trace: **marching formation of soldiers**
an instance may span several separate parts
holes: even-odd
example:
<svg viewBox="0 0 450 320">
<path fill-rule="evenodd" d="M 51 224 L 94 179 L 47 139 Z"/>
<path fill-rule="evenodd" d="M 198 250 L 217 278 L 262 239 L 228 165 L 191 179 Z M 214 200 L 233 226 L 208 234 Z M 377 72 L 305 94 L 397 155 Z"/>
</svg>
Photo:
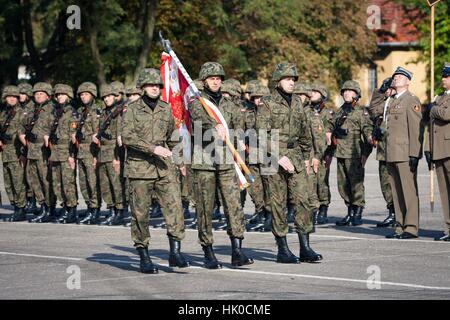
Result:
<svg viewBox="0 0 450 320">
<path fill-rule="evenodd" d="M 192 140 L 192 162 L 174 161 L 180 153 L 179 143 L 181 139 L 171 108 L 160 96 L 164 85 L 158 69 L 143 69 L 136 84 L 127 88 L 120 82 L 102 85 L 98 93 L 95 83 L 83 82 L 75 92 L 69 85 L 38 82 L 34 86 L 24 83 L 6 86 L 3 91 L 0 118 L 0 145 L 2 152 L 4 185 L 14 211 L 10 221 L 25 221 L 30 208 L 36 215 L 28 222 L 37 223 L 50 222 L 131 226 L 132 239 L 140 257 L 142 273 L 157 273 L 158 269 L 151 261 L 148 250 L 150 242 L 149 210 L 156 202 L 160 205 L 170 246 L 169 266 L 174 267 L 189 267 L 190 263 L 181 252 L 181 243 L 185 235 L 185 218 L 191 202 L 195 207 L 195 217 L 191 225 L 197 227 L 199 242 L 204 252 L 204 266 L 209 269 L 220 269 L 222 265 L 215 256 L 212 219 L 222 205 L 226 221 L 218 228 L 227 231 L 231 245 L 231 264 L 236 267 L 255 263 L 242 249 L 245 231 L 272 231 L 278 249 L 276 261 L 280 263 L 318 262 L 324 258 L 310 247 L 310 234 L 315 231 L 315 225 L 328 223 L 328 209 L 331 199 L 329 183 L 330 167 L 333 156 L 337 159 L 338 190 L 348 209 L 347 215 L 336 222 L 337 226 L 360 226 L 365 205 L 364 168 L 368 157 L 376 146 L 381 187 L 388 211 L 387 218 L 376 226 L 396 228 L 387 238 L 408 239 L 419 237 L 419 203 L 417 185 L 417 168 L 423 149 L 430 169 L 435 165 L 447 231 L 436 240 L 449 241 L 450 219 L 450 64 L 445 65 L 442 72 L 442 85 L 445 91 L 424 111 L 419 100 L 408 89 L 413 74 L 401 67 L 374 92 L 368 109 L 360 105 L 361 89 L 357 81 L 347 80 L 341 88 L 342 106 L 337 110 L 327 104 L 330 94 L 326 87 L 319 83 L 308 85 L 297 82 L 299 77 L 296 66 L 290 63 L 277 64 L 270 80 L 271 89 L 257 80 L 249 81 L 243 93 L 239 80 L 225 80 L 224 68 L 218 62 L 208 62 L 203 65 L 195 82 L 203 97 L 213 103 L 221 113 L 227 125 L 218 124 L 195 98 L 189 105 Z M 243 210 L 247 191 L 240 191 L 235 167 L 226 161 L 228 130 L 243 130 L 245 138 L 232 140 L 243 151 L 254 181 L 247 190 L 255 206 L 255 214 L 246 221 Z M 287 241 L 291 221 L 298 236 L 300 247 L 299 256 L 290 251 Z M 83 217 L 76 209 L 79 203 L 77 181 L 88 209 Z M 252 161 L 250 150 L 264 149 L 265 161 Z M 100 212 L 103 202 L 109 210 L 103 220 Z M 219 146 L 210 152 L 211 141 Z M 211 139 L 204 139 L 208 131 L 213 133 Z M 265 135 L 264 144 L 259 135 Z"/>
</svg>

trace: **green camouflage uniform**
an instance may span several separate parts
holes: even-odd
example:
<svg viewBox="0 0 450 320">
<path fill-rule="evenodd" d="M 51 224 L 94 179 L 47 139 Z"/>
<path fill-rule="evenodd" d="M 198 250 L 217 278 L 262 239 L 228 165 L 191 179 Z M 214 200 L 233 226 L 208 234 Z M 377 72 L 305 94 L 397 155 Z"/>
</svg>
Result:
<svg viewBox="0 0 450 320">
<path fill-rule="evenodd" d="M 119 148 L 117 142 L 117 138 L 120 131 L 120 113 L 116 113 L 115 116 L 111 116 L 117 111 L 118 105 L 117 107 L 116 102 L 113 106 L 104 108 L 99 120 L 99 128 L 103 126 L 109 117 L 109 124 L 106 124 L 107 128 L 104 133 L 109 137 L 101 137 L 100 150 L 98 154 L 98 165 L 100 185 L 101 194 L 103 199 L 106 203 L 108 208 L 114 207 L 118 210 L 123 210 L 123 193 L 120 178 L 120 171 L 116 172 L 113 166 L 113 160 L 119 160 Z M 110 90 L 108 94 L 102 93 L 102 98 L 109 94 L 116 94 L 109 85 L 108 91 Z M 106 89 L 102 89 L 101 92 L 106 92 Z"/>
<path fill-rule="evenodd" d="M 347 131 L 347 135 L 337 139 L 337 144 L 335 154 L 337 161 L 337 173 L 338 189 L 347 206 L 365 207 L 364 182 L 364 169 L 361 163 L 361 157 L 364 156 L 368 157 L 372 151 L 372 146 L 370 145 L 372 130 L 373 129 L 368 112 L 358 104 L 354 107 L 350 104 L 344 104 L 335 114 L 333 118 L 330 122 L 330 131 L 332 132 L 335 128 L 335 120 L 339 118 L 344 111 L 348 114 L 346 119 L 341 128 Z"/>
<path fill-rule="evenodd" d="M 155 193 L 162 208 L 167 227 L 167 233 L 169 237 L 180 242 L 184 237 L 184 219 L 182 211 L 180 188 L 176 173 L 177 169 L 170 158 L 165 159 L 154 154 L 154 149 L 158 146 L 173 149 L 178 142 L 177 136 L 171 139 L 173 133 L 178 134 L 170 106 L 159 98 L 153 110 L 146 103 L 142 97 L 129 105 L 127 110 L 124 114 L 123 133 L 122 131 L 123 142 L 127 149 L 127 155 L 125 169 L 125 174 L 130 184 L 130 206 L 132 215 L 131 232 L 135 247 L 148 247 L 150 239 L 148 210 L 151 204 L 151 193 Z M 160 78 L 158 70 L 152 69 L 144 69 L 140 76 L 140 83 L 144 84 L 148 81 L 156 82 L 155 78 Z"/>
<path fill-rule="evenodd" d="M 101 204 L 100 194 L 98 180 L 98 172 L 93 165 L 95 152 L 95 146 L 92 140 L 92 136 L 97 132 L 98 124 L 98 120 L 100 112 L 100 107 L 96 105 L 94 100 L 97 95 L 97 89 L 94 83 L 82 83 L 77 90 L 77 96 L 84 92 L 88 92 L 92 94 L 92 101 L 87 105 L 82 105 L 78 110 L 76 122 L 77 122 L 77 126 L 76 131 L 81 133 L 80 137 L 81 141 L 77 141 L 77 147 L 76 154 L 79 178 L 80 191 L 88 207 L 95 209 L 100 208 Z"/>
<path fill-rule="evenodd" d="M 27 140 L 28 150 L 27 155 L 28 160 L 26 173 L 28 182 L 34 193 L 37 201 L 41 204 L 45 203 L 49 206 L 54 206 L 55 200 L 51 186 L 51 172 L 48 168 L 48 160 L 49 154 L 48 150 L 44 145 L 44 135 L 49 135 L 52 122 L 52 116 L 53 104 L 49 99 L 41 105 L 36 104 L 33 113 L 29 114 L 25 122 L 26 126 L 30 125 L 34 126 L 31 132 L 36 138 L 31 140 Z M 50 96 L 52 93 L 52 89 L 50 85 L 45 83 L 36 83 L 33 88 L 33 92 L 44 91 Z M 26 127 L 23 127 L 21 133 L 26 134 Z"/>
<path fill-rule="evenodd" d="M 78 203 L 76 180 L 76 171 L 70 167 L 68 160 L 70 156 L 74 157 L 74 151 L 72 147 L 71 134 L 76 132 L 77 113 L 69 101 L 64 105 L 60 105 L 56 104 L 52 113 L 52 129 L 56 129 L 54 133 L 57 141 L 52 141 L 50 136 L 51 150 L 51 163 L 53 187 L 54 193 L 58 201 L 60 201 L 61 205 L 69 208 L 76 207 Z M 73 91 L 71 87 L 59 84 L 54 87 L 55 94 L 62 93 L 66 94 L 73 99 Z"/>
<path fill-rule="evenodd" d="M 206 130 L 214 134 L 216 123 L 207 113 L 199 101 L 195 100 L 189 106 L 193 128 L 192 133 L 192 140 L 194 144 L 192 169 L 194 173 L 194 185 L 198 223 L 198 234 L 200 244 L 204 247 L 213 245 L 212 220 L 211 213 L 214 207 L 216 187 L 218 189 L 223 203 L 225 216 L 227 220 L 227 234 L 231 237 L 243 240 L 245 225 L 244 214 L 239 202 L 240 196 L 239 183 L 232 162 L 224 160 L 229 156 L 227 148 L 222 142 L 217 140 L 203 141 L 208 139 L 201 139 L 202 145 L 195 144 L 196 134 L 204 136 Z M 211 96 L 206 93 L 207 89 L 205 86 L 202 96 L 215 104 L 222 114 L 230 130 L 242 129 L 243 121 L 235 103 L 231 99 L 221 96 L 218 106 Z M 221 66 L 216 63 L 205 63 L 200 72 L 200 79 L 205 80 L 209 71 L 223 78 L 225 75 Z M 217 143 L 215 150 L 210 150 L 206 146 Z M 199 122 L 197 126 L 195 122 Z"/>
<path fill-rule="evenodd" d="M 25 171 L 23 165 L 21 165 L 19 157 L 23 154 L 24 147 L 18 138 L 22 123 L 22 118 L 23 114 L 18 103 L 17 105 L 13 106 L 6 105 L 4 109 L 0 111 L 0 128 L 2 135 L 1 140 L 2 144 L 1 153 L 2 151 L 3 173 L 5 190 L 12 205 L 18 208 L 24 208 L 26 204 L 26 193 L 24 181 L 24 177 Z M 13 86 L 6 86 L 2 95 L 2 100 L 7 96 L 19 96 L 19 91 L 17 87 Z"/>
<path fill-rule="evenodd" d="M 276 168 L 269 168 L 268 181 L 272 212 L 272 233 L 279 238 L 285 237 L 288 232 L 288 224 L 285 212 L 289 194 L 296 211 L 294 223 L 297 233 L 309 234 L 313 227 L 310 213 L 308 182 L 304 160 L 308 160 L 312 146 L 312 140 L 308 122 L 306 118 L 300 98 L 293 93 L 290 106 L 276 88 L 271 95 L 263 98 L 263 104 L 258 110 L 256 125 L 257 131 L 264 130 L 267 134 L 267 145 L 269 154 L 275 148 L 270 142 L 273 134 L 278 134 L 278 144 L 279 154 L 274 164 Z M 279 81 L 278 73 L 289 74 L 298 78 L 295 66 L 288 64 L 280 64 L 275 71 L 273 78 Z M 296 170 L 293 174 L 288 172 L 278 165 L 278 160 L 284 156 L 288 157 Z"/>
</svg>

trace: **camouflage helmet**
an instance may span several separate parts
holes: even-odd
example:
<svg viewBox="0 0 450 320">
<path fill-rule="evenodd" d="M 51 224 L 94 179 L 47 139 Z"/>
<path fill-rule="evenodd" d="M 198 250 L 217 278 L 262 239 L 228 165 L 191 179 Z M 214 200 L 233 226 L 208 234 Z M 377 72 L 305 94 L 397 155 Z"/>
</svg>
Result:
<svg viewBox="0 0 450 320">
<path fill-rule="evenodd" d="M 259 80 L 249 80 L 246 86 L 245 93 L 250 93 L 254 91 L 256 87 L 262 85 L 261 81 Z"/>
<path fill-rule="evenodd" d="M 136 85 L 131 85 L 126 88 L 126 96 L 135 94 L 142 95 L 142 91 L 141 89 L 136 87 Z"/>
<path fill-rule="evenodd" d="M 260 82 L 258 85 L 254 86 L 253 90 L 249 93 L 250 99 L 254 97 L 260 97 L 270 95 L 270 91 L 268 87 L 263 85 Z"/>
<path fill-rule="evenodd" d="M 123 83 L 119 81 L 113 81 L 115 82 L 111 82 L 110 84 L 114 91 L 120 94 L 125 94 L 125 87 Z"/>
<path fill-rule="evenodd" d="M 163 88 L 164 84 L 159 70 L 152 68 L 144 68 L 140 73 L 138 77 L 137 83 L 137 87 L 138 87 L 142 88 L 144 85 L 149 84 L 156 84 L 160 85 L 161 88 Z"/>
<path fill-rule="evenodd" d="M 2 94 L 2 99 L 4 99 L 8 96 L 14 96 L 19 97 L 20 95 L 20 91 L 18 87 L 17 86 L 9 85 L 4 88 Z"/>
<path fill-rule="evenodd" d="M 110 84 L 102 84 L 100 87 L 100 96 L 102 99 L 107 96 L 110 95 L 117 95 L 116 90 L 115 92 Z"/>
<path fill-rule="evenodd" d="M 221 90 L 223 92 L 229 93 L 232 96 L 240 97 L 242 94 L 242 90 L 241 85 L 239 81 L 235 79 L 229 79 L 225 81 L 224 81 L 222 85 Z"/>
<path fill-rule="evenodd" d="M 93 97 L 97 97 L 97 88 L 95 84 L 91 82 L 84 82 L 79 86 L 77 91 L 77 95 L 79 95 L 84 92 L 92 93 Z"/>
<path fill-rule="evenodd" d="M 297 94 L 303 94 L 309 96 L 311 91 L 311 86 L 305 83 L 299 82 L 298 81 L 295 85 L 294 89 L 294 93 Z"/>
<path fill-rule="evenodd" d="M 296 67 L 295 64 L 289 63 L 279 63 L 276 67 L 272 75 L 272 81 L 277 82 L 286 77 L 294 77 L 295 81 L 299 80 L 298 79 L 298 72 Z"/>
<path fill-rule="evenodd" d="M 39 82 L 35 84 L 33 88 L 33 94 L 37 92 L 43 92 L 47 93 L 48 96 L 51 96 L 52 94 L 52 87 L 49 83 L 43 82 Z"/>
<path fill-rule="evenodd" d="M 320 84 L 316 83 L 312 85 L 311 85 L 310 89 L 311 91 L 315 91 L 319 92 L 322 96 L 324 100 L 327 100 L 329 96 L 329 92 L 325 85 Z"/>
<path fill-rule="evenodd" d="M 359 99 L 360 97 L 361 99 L 361 90 L 360 86 L 357 81 L 351 80 L 347 80 L 343 85 L 341 89 L 341 96 L 344 90 L 352 90 L 357 93 Z"/>
<path fill-rule="evenodd" d="M 199 91 L 203 91 L 204 90 L 204 86 L 203 82 L 199 79 L 197 79 L 193 81 L 195 85 Z"/>
<path fill-rule="evenodd" d="M 209 77 L 216 76 L 220 76 L 224 81 L 225 77 L 225 74 L 224 69 L 222 65 L 216 62 L 207 62 L 202 65 L 202 66 L 199 73 L 199 78 L 202 82 L 203 81 Z"/>
<path fill-rule="evenodd" d="M 30 97 L 33 95 L 33 87 L 28 83 L 20 83 L 18 86 L 19 90 L 21 94 L 25 94 Z"/>
<path fill-rule="evenodd" d="M 65 94 L 71 98 L 72 100 L 74 97 L 73 90 L 71 86 L 64 84 L 56 84 L 54 87 L 54 93 L 55 97 L 57 94 Z"/>
</svg>

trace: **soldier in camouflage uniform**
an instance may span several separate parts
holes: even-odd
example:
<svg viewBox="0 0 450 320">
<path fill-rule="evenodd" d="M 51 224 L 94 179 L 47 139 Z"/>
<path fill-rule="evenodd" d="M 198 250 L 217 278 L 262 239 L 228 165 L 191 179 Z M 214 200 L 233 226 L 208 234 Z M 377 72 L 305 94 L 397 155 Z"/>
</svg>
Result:
<svg viewBox="0 0 450 320">
<path fill-rule="evenodd" d="M 198 230 L 199 240 L 204 252 L 204 266 L 209 269 L 217 269 L 222 267 L 215 257 L 213 249 L 213 239 L 211 214 L 214 204 L 214 191 L 218 187 L 224 204 L 227 221 L 227 233 L 230 237 L 232 248 L 232 266 L 239 266 L 251 264 L 253 260 L 245 255 L 241 249 L 245 226 L 244 214 L 239 202 L 239 194 L 237 177 L 233 165 L 226 163 L 227 150 L 223 143 L 227 134 L 224 126 L 216 123 L 205 111 L 199 100 L 195 100 L 189 106 L 193 127 L 193 162 L 192 167 L 194 174 L 194 187 L 196 195 L 196 206 L 198 218 Z M 223 67 L 218 62 L 207 62 L 200 68 L 199 77 L 204 83 L 203 97 L 215 104 L 222 114 L 230 129 L 244 129 L 239 127 L 242 123 L 240 114 L 236 111 L 236 107 L 232 101 L 222 96 L 221 87 L 225 74 Z M 206 137 L 210 134 L 214 135 L 215 150 L 208 151 L 208 146 L 212 142 Z M 196 136 L 199 132 L 201 135 L 201 146 L 196 143 Z"/>
<path fill-rule="evenodd" d="M 145 92 L 142 98 L 131 104 L 124 116 L 123 141 L 127 148 L 126 176 L 129 180 L 130 186 L 130 200 L 132 218 L 131 231 L 132 238 L 140 256 L 140 265 L 142 273 L 157 273 L 158 269 L 153 265 L 148 252 L 148 246 L 150 241 L 148 209 L 151 201 L 151 194 L 155 191 L 163 209 L 164 216 L 166 221 L 170 247 L 169 266 L 183 268 L 191 265 L 184 258 L 180 251 L 181 243 L 185 235 L 184 219 L 182 211 L 180 190 L 176 175 L 176 168 L 172 161 L 172 150 L 178 143 L 180 139 L 172 139 L 172 135 L 178 133 L 170 106 L 159 98 L 163 84 L 159 71 L 155 69 L 143 69 L 139 75 L 138 84 Z"/>
<path fill-rule="evenodd" d="M 93 141 L 98 147 L 98 160 L 97 164 L 99 173 L 100 187 L 102 198 L 106 202 L 107 206 L 113 213 L 109 215 L 105 221 L 100 224 L 104 225 L 119 225 L 124 223 L 124 217 L 123 194 L 122 185 L 120 179 L 120 164 L 118 140 L 117 139 L 119 135 L 121 123 L 121 115 L 123 110 L 123 106 L 117 102 L 118 92 L 114 91 L 111 85 L 102 85 L 100 89 L 101 96 L 105 107 L 99 120 L 99 128 L 98 133 L 94 135 Z"/>
<path fill-rule="evenodd" d="M 385 111 L 388 105 L 392 95 L 396 93 L 395 88 L 391 87 L 392 81 L 391 77 L 384 80 L 380 88 L 375 90 L 373 93 L 368 110 L 373 122 L 374 128 L 373 137 L 376 142 L 377 153 L 376 157 L 379 162 L 379 179 L 382 193 L 387 205 L 388 215 L 382 222 L 377 223 L 377 227 L 393 227 L 395 224 L 395 212 L 392 191 L 390 183 L 386 160 L 386 150 L 385 146 L 386 142 L 385 130 L 386 131 Z"/>
<path fill-rule="evenodd" d="M 260 164 L 258 163 L 257 154 L 252 152 L 257 150 L 258 144 L 257 145 L 258 138 L 255 126 L 256 126 L 256 119 L 258 108 L 261 104 L 261 97 L 270 95 L 270 90 L 259 82 L 250 87 L 249 100 L 245 101 L 244 117 L 246 137 L 246 143 L 250 157 L 247 158 L 249 168 L 255 180 L 248 189 L 251 198 L 255 206 L 255 215 L 248 220 L 247 231 L 270 231 L 272 223 L 271 216 L 271 210 L 270 197 L 268 191 L 267 180 L 267 176 L 262 176 L 261 173 Z"/>
<path fill-rule="evenodd" d="M 51 151 L 50 162 L 50 168 L 52 176 L 52 183 L 53 191 L 57 199 L 64 208 L 64 215 L 57 221 L 61 223 L 71 223 L 78 222 L 77 205 L 78 204 L 76 182 L 76 169 L 73 146 L 71 142 L 71 134 L 75 132 L 77 115 L 76 109 L 72 106 L 71 101 L 74 97 L 72 88 L 65 84 L 57 84 L 54 88 L 54 95 L 56 99 L 51 117 L 52 121 L 50 130 L 44 138 L 48 140 Z"/>
<path fill-rule="evenodd" d="M 368 112 L 357 103 L 361 97 L 361 90 L 359 85 L 356 81 L 350 80 L 345 82 L 341 89 L 341 94 L 344 100 L 344 103 L 331 120 L 329 128 L 335 148 L 335 156 L 337 159 L 337 180 L 339 193 L 344 200 L 349 212 L 343 219 L 336 222 L 337 226 L 346 226 L 351 225 L 356 226 L 362 224 L 362 213 L 365 205 L 364 184 L 364 168 L 366 161 L 372 150 L 372 131 L 373 127 Z"/>
<path fill-rule="evenodd" d="M 22 143 L 28 147 L 27 158 L 27 179 L 41 207 L 40 215 L 29 222 L 50 222 L 54 217 L 54 212 L 49 208 L 54 206 L 55 201 L 51 185 L 51 172 L 48 167 L 48 160 L 49 156 L 48 141 L 44 136 L 50 132 L 52 116 L 53 104 L 50 99 L 52 95 L 52 87 L 49 83 L 39 82 L 33 86 L 35 106 L 33 113 L 29 114 L 28 118 L 24 121 L 25 125 L 22 129 L 20 137 Z"/>
<path fill-rule="evenodd" d="M 96 160 L 95 147 L 92 138 L 97 131 L 98 125 L 98 114 L 100 107 L 96 105 L 95 100 L 97 96 L 97 88 L 95 84 L 90 82 L 84 82 L 77 88 L 77 94 L 80 99 L 81 105 L 77 111 L 76 128 L 75 132 L 71 137 L 73 145 L 75 145 L 75 153 L 77 161 L 80 189 L 82 195 L 86 203 L 88 208 L 86 217 L 79 221 L 80 223 L 87 224 L 96 224 L 100 222 L 100 210 L 101 202 L 98 182 L 98 172 L 96 169 Z"/>
<path fill-rule="evenodd" d="M 138 88 L 134 85 L 131 85 L 126 88 L 126 94 L 127 100 L 131 103 L 138 100 L 141 96 L 142 94 L 142 90 Z"/>
<path fill-rule="evenodd" d="M 19 100 L 21 109 L 21 111 L 23 114 L 22 120 L 26 120 L 29 114 L 33 113 L 34 108 L 34 104 L 32 100 L 33 94 L 33 88 L 30 84 L 26 83 L 20 83 L 18 86 L 20 94 Z M 27 149 L 23 147 L 23 158 L 22 163 L 24 164 L 25 174 L 24 178 L 25 182 L 27 200 L 26 211 L 32 213 L 37 213 L 38 211 L 36 204 L 36 200 L 33 193 L 32 188 L 28 184 L 26 177 L 26 167 L 27 163 L 26 158 L 26 153 Z"/>
<path fill-rule="evenodd" d="M 0 150 L 2 153 L 3 171 L 4 183 L 9 200 L 14 209 L 14 213 L 10 220 L 13 221 L 21 221 L 26 220 L 26 213 L 25 209 L 26 201 L 26 193 L 24 181 L 24 166 L 20 159 L 21 154 L 24 147 L 21 143 L 18 137 L 19 131 L 21 127 L 22 115 L 19 104 L 19 89 L 15 86 L 6 86 L 3 91 L 2 96 L 2 100 L 6 103 L 4 108 L 0 113 Z"/>
<path fill-rule="evenodd" d="M 311 194 L 310 203 L 314 211 L 318 211 L 317 215 L 313 215 L 313 222 L 319 224 L 324 224 L 328 222 L 327 213 L 330 200 L 329 174 L 330 174 L 329 166 L 326 165 L 326 152 L 327 148 L 326 133 L 328 129 L 329 122 L 332 118 L 334 114 L 333 110 L 325 105 L 329 95 L 328 89 L 324 86 L 320 84 L 314 84 L 309 87 L 310 98 L 310 102 L 305 109 L 305 113 L 311 127 L 311 133 L 313 140 L 313 149 L 309 158 L 311 167 L 309 171 L 309 183 Z"/>
<path fill-rule="evenodd" d="M 110 84 L 113 90 L 118 94 L 116 102 L 116 108 L 121 108 L 122 110 L 119 116 L 118 133 L 117 142 L 118 140 L 118 151 L 120 163 L 120 180 L 122 191 L 122 195 L 124 207 L 124 211 L 128 212 L 128 185 L 124 173 L 124 169 L 126 153 L 125 147 L 123 146 L 122 139 L 123 122 L 124 112 L 126 112 L 126 109 L 129 102 L 126 98 L 126 91 L 123 82 L 115 81 Z"/>
<path fill-rule="evenodd" d="M 307 84 L 299 82 L 298 81 L 295 85 L 294 93 L 298 95 L 299 96 L 304 107 L 308 106 L 310 104 L 311 86 Z"/>
<path fill-rule="evenodd" d="M 281 63 L 276 66 L 271 81 L 275 84 L 275 88 L 270 96 L 263 97 L 262 104 L 258 110 L 256 121 L 256 128 L 260 134 L 264 131 L 267 135 L 267 149 L 263 154 L 269 154 L 272 158 L 276 158 L 276 163 L 265 170 L 263 174 L 268 174 L 268 182 L 272 213 L 272 230 L 278 246 L 277 263 L 299 263 L 300 261 L 313 262 L 321 260 L 322 256 L 311 249 L 309 242 L 309 235 L 313 227 L 309 208 L 308 187 L 306 169 L 309 164 L 308 160 L 312 147 L 312 138 L 300 98 L 293 94 L 295 83 L 298 79 L 298 74 L 296 66 L 290 63 Z M 300 245 L 300 259 L 289 250 L 286 238 L 288 231 L 287 217 L 284 210 L 288 201 L 288 194 L 290 194 L 295 208 L 295 227 L 298 234 Z M 272 135 L 279 136 L 272 146 Z M 278 145 L 279 153 L 275 152 Z"/>
</svg>

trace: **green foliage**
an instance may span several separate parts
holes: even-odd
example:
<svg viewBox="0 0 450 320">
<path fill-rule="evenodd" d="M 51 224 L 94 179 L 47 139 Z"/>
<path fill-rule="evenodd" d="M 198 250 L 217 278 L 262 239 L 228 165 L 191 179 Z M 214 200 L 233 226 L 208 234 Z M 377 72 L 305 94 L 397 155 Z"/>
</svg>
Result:
<svg viewBox="0 0 450 320">
<path fill-rule="evenodd" d="M 224 65 L 227 77 L 235 77 L 244 82 L 252 78 L 269 78 L 276 63 L 283 61 L 289 61 L 297 64 L 301 81 L 322 81 L 332 88 L 336 88 L 346 80 L 352 78 L 356 67 L 368 62 L 376 50 L 374 34 L 365 27 L 367 1 L 339 0 L 319 0 L 315 1 L 293 0 L 194 0 L 190 1 L 176 0 L 159 0 L 156 11 L 156 26 L 147 65 L 153 67 L 158 67 L 160 63 L 161 48 L 157 34 L 161 30 L 166 38 L 170 39 L 174 49 L 193 78 L 197 77 L 201 65 L 207 61 L 217 61 Z M 65 82 L 74 86 L 84 81 L 98 82 L 90 44 L 90 35 L 86 28 L 88 22 L 96 30 L 98 47 L 107 81 L 131 79 L 137 64 L 145 35 L 139 22 L 141 0 L 107 0 L 95 1 L 80 0 L 72 2 L 82 8 L 82 30 L 69 30 L 61 35 L 61 41 L 54 42 L 58 48 L 44 66 L 46 78 L 53 82 Z M 18 64 L 25 64 L 34 76 L 38 74 L 35 66 L 27 57 L 28 48 L 23 41 L 7 41 L 12 33 L 22 34 L 21 12 L 26 9 L 21 6 L 19 1 L 0 0 L 0 38 L 5 44 L 0 51 L 0 82 L 7 82 L 14 78 Z M 53 0 L 31 1 L 31 14 L 34 44 L 39 54 L 46 51 L 58 25 L 58 16 L 67 5 L 67 1 Z M 9 70 L 5 61 L 13 61 Z"/>
</svg>

